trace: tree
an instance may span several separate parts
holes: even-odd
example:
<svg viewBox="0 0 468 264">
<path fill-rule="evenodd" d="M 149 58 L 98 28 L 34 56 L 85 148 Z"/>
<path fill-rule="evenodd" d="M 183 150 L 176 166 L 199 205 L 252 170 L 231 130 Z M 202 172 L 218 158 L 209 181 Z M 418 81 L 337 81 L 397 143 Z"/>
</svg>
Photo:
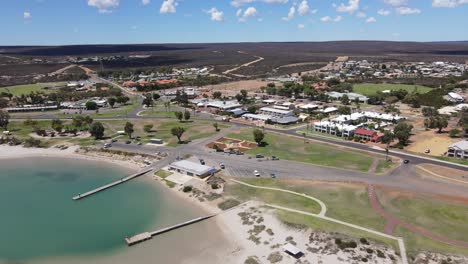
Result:
<svg viewBox="0 0 468 264">
<path fill-rule="evenodd" d="M 85 105 L 87 110 L 97 110 L 98 108 L 98 107 L 97 103 L 92 101 L 87 101 Z"/>
<path fill-rule="evenodd" d="M 111 107 L 112 108 L 113 108 L 117 100 L 115 99 L 117 98 L 112 97 L 110 98 L 108 98 L 108 102 Z"/>
<path fill-rule="evenodd" d="M 178 111 L 174 112 L 174 113 L 176 117 L 179 121 L 182 121 L 184 114 L 182 112 Z"/>
<path fill-rule="evenodd" d="M 90 134 L 95 137 L 96 140 L 101 139 L 103 138 L 105 129 L 101 122 L 95 122 L 93 123 L 92 123 L 89 129 Z"/>
<path fill-rule="evenodd" d="M 448 122 L 447 118 L 443 117 L 444 116 L 440 116 L 436 118 L 436 122 L 435 127 L 438 128 L 438 133 L 441 133 L 443 128 L 446 128 L 448 126 Z"/>
<path fill-rule="evenodd" d="M 152 94 L 146 94 L 144 99 L 143 101 L 143 105 L 145 105 L 147 107 L 151 107 L 153 104 L 153 99 L 151 95 Z"/>
<path fill-rule="evenodd" d="M 121 104 L 125 104 L 124 105 L 129 101 L 130 101 L 130 98 L 126 96 L 118 96 L 116 99 L 117 103 Z"/>
<path fill-rule="evenodd" d="M 404 122 L 403 122 L 394 127 L 394 131 L 395 137 L 399 140 L 399 144 L 403 146 L 407 145 L 410 136 L 411 131 L 413 128 L 413 126 L 408 124 Z"/>
<path fill-rule="evenodd" d="M 460 114 L 460 118 L 457 124 L 462 127 L 465 131 L 465 135 L 466 134 L 468 133 L 468 108 L 464 107 L 466 108 L 463 108 Z"/>
<path fill-rule="evenodd" d="M 127 134 L 129 138 L 132 138 L 132 135 L 134 131 L 134 125 L 132 123 L 128 122 L 126 122 L 124 129 L 125 133 Z"/>
<path fill-rule="evenodd" d="M 349 99 L 349 98 L 346 94 L 342 96 L 341 99 L 341 103 L 345 105 L 348 105 L 350 100 Z"/>
<path fill-rule="evenodd" d="M 10 116 L 8 112 L 1 110 L 0 111 L 0 127 L 1 127 L 5 130 L 9 129 L 8 128 L 8 127 Z"/>
<path fill-rule="evenodd" d="M 190 112 L 186 110 L 184 113 L 184 117 L 185 121 L 186 121 L 190 120 L 191 116 Z"/>
<path fill-rule="evenodd" d="M 51 126 L 56 132 L 61 133 L 62 133 L 63 127 L 63 121 L 59 119 L 53 119 L 51 122 Z"/>
<path fill-rule="evenodd" d="M 261 145 L 264 139 L 265 135 L 260 129 L 254 129 L 253 132 L 254 141 L 259 145 Z"/>
<path fill-rule="evenodd" d="M 242 95 L 244 99 L 247 99 L 248 94 L 247 90 L 242 89 L 240 92 L 241 96 Z"/>
<path fill-rule="evenodd" d="M 218 91 L 217 91 L 213 93 L 213 98 L 216 99 L 220 99 L 222 97 L 222 93 Z"/>
<path fill-rule="evenodd" d="M 339 106 L 338 111 L 339 114 L 344 115 L 350 115 L 351 113 L 351 108 L 346 106 Z"/>
<path fill-rule="evenodd" d="M 422 111 L 423 116 L 429 117 L 430 116 L 436 116 L 438 115 L 438 111 L 433 107 L 424 107 L 423 106 Z"/>
<path fill-rule="evenodd" d="M 396 104 L 394 103 L 398 102 L 398 98 L 395 96 L 390 96 L 386 98 L 385 97 L 385 102 L 389 105 Z"/>
<path fill-rule="evenodd" d="M 451 129 L 449 133 L 449 136 L 452 138 L 458 137 L 458 135 L 459 135 L 461 131 L 458 129 Z"/>
<path fill-rule="evenodd" d="M 214 124 L 213 122 L 213 127 L 214 127 L 216 132 L 220 131 L 219 130 L 219 125 L 216 121 Z"/>
<path fill-rule="evenodd" d="M 186 130 L 182 127 L 175 127 L 171 129 L 171 133 L 172 135 L 177 137 L 179 145 L 181 142 L 182 144 L 181 138 L 183 135 L 185 131 Z"/>
<path fill-rule="evenodd" d="M 153 124 L 148 124 L 144 125 L 144 130 L 146 133 L 150 133 L 152 130 L 154 126 Z"/>
<path fill-rule="evenodd" d="M 155 101 L 159 100 L 161 96 L 157 93 L 153 93 L 153 98 Z"/>
<path fill-rule="evenodd" d="M 247 110 L 249 113 L 256 114 L 257 110 L 257 107 L 255 106 L 249 106 Z"/>
<path fill-rule="evenodd" d="M 383 136 L 382 139 L 382 143 L 386 144 L 386 150 L 385 148 L 386 154 L 386 160 L 388 160 L 389 151 L 389 147 L 391 143 L 394 139 L 394 137 L 395 137 L 393 133 L 389 131 L 385 131 Z"/>
</svg>

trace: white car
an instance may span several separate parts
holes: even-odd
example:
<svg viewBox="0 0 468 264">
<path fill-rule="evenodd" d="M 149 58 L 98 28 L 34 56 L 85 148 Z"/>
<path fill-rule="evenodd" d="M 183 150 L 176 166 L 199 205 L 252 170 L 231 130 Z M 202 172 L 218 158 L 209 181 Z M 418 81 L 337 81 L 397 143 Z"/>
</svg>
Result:
<svg viewBox="0 0 468 264">
<path fill-rule="evenodd" d="M 255 169 L 254 174 L 256 177 L 260 177 L 260 174 L 258 170 L 256 170 Z"/>
</svg>

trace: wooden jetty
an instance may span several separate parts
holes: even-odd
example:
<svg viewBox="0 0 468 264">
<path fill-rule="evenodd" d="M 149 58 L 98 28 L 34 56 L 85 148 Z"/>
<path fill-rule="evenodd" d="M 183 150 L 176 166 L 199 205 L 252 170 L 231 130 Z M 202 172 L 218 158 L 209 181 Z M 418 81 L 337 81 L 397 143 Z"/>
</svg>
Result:
<svg viewBox="0 0 468 264">
<path fill-rule="evenodd" d="M 125 238 L 125 240 L 128 246 L 133 246 L 131 245 L 137 244 L 150 239 L 155 236 L 180 228 L 199 222 L 200 222 L 213 217 L 217 215 L 215 214 L 203 217 L 196 218 L 176 225 L 161 229 L 156 231 L 150 232 L 145 232 L 134 236 L 129 238 Z"/>
<path fill-rule="evenodd" d="M 126 182 L 143 175 L 153 170 L 153 168 L 147 168 L 134 174 L 111 183 L 100 187 L 90 191 L 73 197 L 72 199 L 76 201 L 87 197 L 100 192 L 108 189 Z"/>
</svg>

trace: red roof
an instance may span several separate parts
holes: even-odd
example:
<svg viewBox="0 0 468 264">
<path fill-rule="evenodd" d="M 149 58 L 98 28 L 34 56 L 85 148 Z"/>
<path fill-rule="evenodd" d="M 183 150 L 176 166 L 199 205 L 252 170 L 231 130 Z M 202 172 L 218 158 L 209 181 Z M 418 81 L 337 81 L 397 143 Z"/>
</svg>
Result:
<svg viewBox="0 0 468 264">
<path fill-rule="evenodd" d="M 360 128 L 359 128 L 355 130 L 355 134 L 361 135 L 372 136 L 373 136 L 377 133 L 374 131 L 368 130 Z"/>
</svg>

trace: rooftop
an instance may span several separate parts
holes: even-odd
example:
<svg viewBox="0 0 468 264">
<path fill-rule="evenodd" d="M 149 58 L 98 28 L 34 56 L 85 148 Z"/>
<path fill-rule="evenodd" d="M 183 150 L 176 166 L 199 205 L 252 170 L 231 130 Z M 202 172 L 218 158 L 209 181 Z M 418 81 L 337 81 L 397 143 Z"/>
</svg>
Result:
<svg viewBox="0 0 468 264">
<path fill-rule="evenodd" d="M 186 160 L 180 160 L 182 161 L 178 161 L 171 164 L 171 167 L 185 171 L 192 173 L 196 175 L 204 175 L 214 170 L 214 168 L 205 165 L 201 165 L 201 164 Z"/>
</svg>

